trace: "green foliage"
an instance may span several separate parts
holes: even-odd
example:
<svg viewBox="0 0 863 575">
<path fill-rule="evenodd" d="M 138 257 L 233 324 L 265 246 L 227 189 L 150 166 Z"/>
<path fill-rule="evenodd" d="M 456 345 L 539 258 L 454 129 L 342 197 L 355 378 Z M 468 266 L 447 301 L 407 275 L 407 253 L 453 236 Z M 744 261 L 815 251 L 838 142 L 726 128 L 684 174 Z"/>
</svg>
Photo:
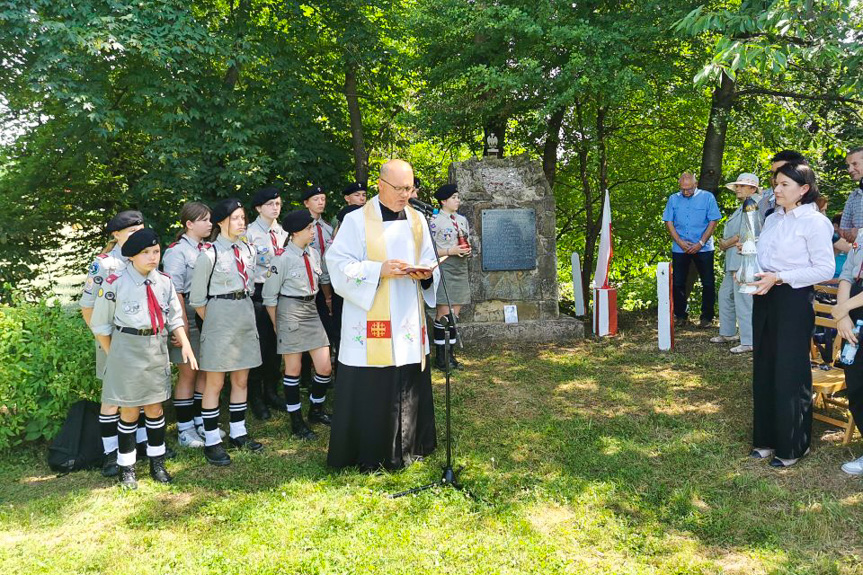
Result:
<svg viewBox="0 0 863 575">
<path fill-rule="evenodd" d="M 0 365 L 0 451 L 27 441 L 52 438 L 59 429 L 71 404 L 80 399 L 93 399 L 98 401 L 101 385 L 95 376 L 93 338 L 79 314 L 56 305 L 47 305 L 44 301 L 36 304 L 18 302 L 16 306 L 0 306 L 0 355 L 4 360 Z"/>
</svg>

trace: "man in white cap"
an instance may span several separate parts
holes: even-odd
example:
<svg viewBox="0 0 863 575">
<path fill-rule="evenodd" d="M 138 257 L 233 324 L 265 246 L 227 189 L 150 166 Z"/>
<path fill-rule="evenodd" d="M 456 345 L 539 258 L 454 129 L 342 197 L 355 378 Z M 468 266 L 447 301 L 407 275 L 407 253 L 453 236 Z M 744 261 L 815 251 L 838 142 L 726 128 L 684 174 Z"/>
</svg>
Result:
<svg viewBox="0 0 863 575">
<path fill-rule="evenodd" d="M 753 343 L 752 326 L 752 295 L 740 293 L 735 275 L 740 266 L 741 258 L 737 246 L 744 234 L 745 227 L 744 215 L 742 210 L 743 202 L 750 198 L 757 203 L 761 200 L 758 175 L 750 173 L 741 173 L 735 181 L 725 185 L 734 192 L 741 204 L 728 219 L 724 228 L 722 239 L 716 243 L 725 256 L 725 273 L 718 293 L 719 303 L 720 333 L 709 341 L 716 343 L 725 343 L 740 340 L 739 345 L 731 348 L 730 352 L 735 354 L 751 352 Z M 760 218 L 754 218 L 756 227 L 755 231 L 756 237 L 760 232 L 761 222 Z M 736 334 L 739 326 L 739 336 Z"/>
</svg>

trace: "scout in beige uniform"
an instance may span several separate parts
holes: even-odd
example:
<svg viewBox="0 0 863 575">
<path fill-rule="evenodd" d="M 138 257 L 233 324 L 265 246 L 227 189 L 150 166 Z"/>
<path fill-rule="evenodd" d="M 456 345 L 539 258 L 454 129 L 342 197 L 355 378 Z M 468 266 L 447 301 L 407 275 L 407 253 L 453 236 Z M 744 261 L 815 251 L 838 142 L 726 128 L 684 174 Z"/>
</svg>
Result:
<svg viewBox="0 0 863 575">
<path fill-rule="evenodd" d="M 165 251 L 162 261 L 163 270 L 170 276 L 183 306 L 184 323 L 187 336 L 197 358 L 200 348 L 200 332 L 195 320 L 195 311 L 189 304 L 188 298 L 195 264 L 204 240 L 211 233 L 210 208 L 200 202 L 189 202 L 182 207 L 180 214 L 180 220 L 183 225 L 183 231 Z M 174 404 L 177 421 L 178 440 L 181 446 L 195 448 L 203 448 L 203 422 L 200 415 L 205 379 L 204 372 L 191 369 L 190 363 L 184 360 L 175 337 L 169 346 L 169 355 L 172 363 L 177 365 L 179 374 L 174 394 Z"/>
<path fill-rule="evenodd" d="M 333 241 L 333 228 L 321 217 L 326 207 L 326 194 L 320 186 L 313 186 L 305 190 L 301 197 L 304 205 L 314 219 L 311 247 L 316 249 L 323 259 L 327 252 Z M 332 331 L 332 299 L 333 291 L 329 281 L 321 284 L 319 292 L 316 298 L 316 306 L 323 325 L 330 339 L 337 339 Z"/>
<path fill-rule="evenodd" d="M 451 367 L 458 369 L 460 364 L 455 357 L 454 348 L 456 341 L 455 327 L 451 321 L 448 335 L 439 320 L 452 312 L 457 322 L 462 304 L 470 304 L 470 289 L 468 277 L 468 257 L 471 252 L 468 221 L 465 217 L 457 213 L 460 203 L 457 187 L 453 183 L 439 187 L 434 197 L 440 202 L 441 210 L 429 224 L 436 242 L 439 257 L 448 256 L 440 265 L 452 307 L 451 311 L 447 304 L 443 289 L 443 282 L 439 285 L 436 297 L 437 304 L 434 328 L 434 341 L 436 352 L 436 368 L 445 369 L 443 349 L 448 336 L 451 347 L 449 357 Z"/>
<path fill-rule="evenodd" d="M 133 489 L 137 487 L 134 466 L 137 457 L 135 437 L 140 409 L 145 411 L 148 440 L 147 452 L 150 462 L 150 474 L 157 481 L 166 483 L 172 480 L 165 468 L 165 421 L 161 404 L 171 396 L 171 371 L 167 346 L 168 334 L 172 333 L 180 340 L 183 358 L 196 368 L 196 361 L 184 329 L 182 307 L 170 278 L 156 269 L 161 258 L 158 238 L 153 230 L 142 229 L 129 236 L 121 252 L 131 263 L 117 275 L 110 275 L 99 288 L 91 319 L 91 328 L 107 354 L 102 393 L 102 403 L 120 406 L 119 443 L 118 465 L 121 485 Z"/>
<path fill-rule="evenodd" d="M 257 219 L 248 226 L 245 236 L 256 252 L 254 272 L 254 292 L 252 296 L 262 358 L 262 365 L 249 371 L 249 402 L 252 412 L 256 418 L 264 420 L 271 418 L 270 408 L 285 412 L 285 404 L 280 398 L 277 391 L 281 380 L 281 358 L 277 353 L 274 329 L 263 303 L 261 293 L 272 259 L 282 251 L 287 235 L 277 220 L 281 212 L 282 203 L 277 188 L 265 188 L 258 191 L 253 198 L 252 205 L 259 215 Z"/>
<path fill-rule="evenodd" d="M 118 213 L 108 223 L 105 231 L 112 238 L 104 252 L 98 255 L 90 266 L 79 303 L 84 320 L 89 326 L 98 291 L 107 277 L 120 272 L 126 267 L 128 260 L 121 253 L 121 248 L 130 235 L 143 227 L 143 217 L 140 212 L 131 210 Z M 100 410 L 100 429 L 104 453 L 102 473 L 106 477 L 118 475 L 117 458 L 118 442 L 117 427 L 120 417 L 117 406 L 103 403 Z M 96 341 L 96 377 L 102 380 L 105 368 L 106 355 L 100 344 Z M 146 441 L 145 425 L 141 425 L 138 437 L 140 441 Z"/>
<path fill-rule="evenodd" d="M 310 392 L 309 422 L 330 425 L 330 416 L 323 409 L 327 388 L 330 383 L 332 369 L 329 353 L 329 342 L 314 303 L 320 284 L 328 279 L 317 250 L 309 246 L 312 233 L 313 219 L 307 210 L 299 210 L 290 213 L 283 219 L 283 227 L 290 235 L 290 239 L 282 253 L 274 259 L 263 289 L 263 300 L 277 333 L 278 349 L 285 361 L 285 375 L 283 381 L 287 401 L 286 406 L 291 417 L 292 433 L 302 439 L 314 439 L 315 435 L 302 419 L 299 388 L 302 353 L 310 352 L 316 371 Z"/>
<path fill-rule="evenodd" d="M 248 371 L 262 363 L 253 306 L 250 298 L 255 260 L 255 250 L 242 238 L 246 228 L 244 211 L 238 198 L 222 200 L 212 208 L 211 220 L 219 227 L 219 234 L 214 243 L 205 245 L 198 256 L 190 290 L 190 303 L 202 319 L 200 355 L 200 369 L 208 372 L 202 407 L 205 432 L 204 456 L 212 465 L 230 465 L 230 458 L 223 446 L 218 427 L 220 393 L 223 386 L 225 373 L 231 373 L 231 390 L 229 403 L 230 419 L 229 442 L 234 447 L 257 451 L 264 447 L 251 439 L 245 427 Z"/>
</svg>

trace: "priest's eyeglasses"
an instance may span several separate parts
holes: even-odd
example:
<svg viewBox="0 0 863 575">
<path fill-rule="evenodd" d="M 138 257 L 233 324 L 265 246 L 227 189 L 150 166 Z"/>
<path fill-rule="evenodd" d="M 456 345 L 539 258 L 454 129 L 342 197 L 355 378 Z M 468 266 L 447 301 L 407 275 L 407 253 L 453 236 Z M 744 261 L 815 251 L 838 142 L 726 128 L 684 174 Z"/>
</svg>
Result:
<svg viewBox="0 0 863 575">
<path fill-rule="evenodd" d="M 382 181 L 386 183 L 392 187 L 397 193 L 404 194 L 408 194 L 412 192 L 414 188 L 413 184 L 406 186 L 396 186 L 386 180 L 382 178 L 378 178 Z"/>
</svg>

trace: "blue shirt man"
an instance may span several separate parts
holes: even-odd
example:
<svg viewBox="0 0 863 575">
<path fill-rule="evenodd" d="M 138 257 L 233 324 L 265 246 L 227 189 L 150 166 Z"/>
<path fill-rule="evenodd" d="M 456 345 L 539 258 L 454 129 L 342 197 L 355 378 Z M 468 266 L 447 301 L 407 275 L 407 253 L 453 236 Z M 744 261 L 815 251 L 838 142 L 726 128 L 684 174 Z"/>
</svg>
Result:
<svg viewBox="0 0 863 575">
<path fill-rule="evenodd" d="M 713 268 L 714 250 L 712 235 L 715 228 L 722 216 L 715 198 L 711 193 L 697 188 L 695 177 L 688 172 L 681 175 L 679 181 L 680 191 L 669 197 L 663 215 L 663 220 L 673 240 L 672 249 L 672 266 L 674 313 L 679 326 L 687 322 L 687 303 L 686 284 L 690 263 L 694 263 L 702 283 L 702 304 L 700 322 L 701 328 L 710 326 L 714 317 L 715 297 L 715 276 Z"/>
</svg>

